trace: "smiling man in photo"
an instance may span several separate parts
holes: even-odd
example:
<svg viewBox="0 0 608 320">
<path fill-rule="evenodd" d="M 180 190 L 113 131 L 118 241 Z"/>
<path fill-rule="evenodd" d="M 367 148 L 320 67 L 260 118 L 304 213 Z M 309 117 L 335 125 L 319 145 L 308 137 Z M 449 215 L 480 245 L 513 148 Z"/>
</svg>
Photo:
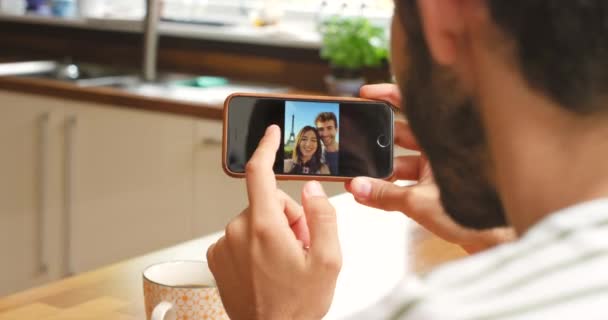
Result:
<svg viewBox="0 0 608 320">
<path fill-rule="evenodd" d="M 323 160 L 328 165 L 332 175 L 338 175 L 339 144 L 336 138 L 338 130 L 337 116 L 332 112 L 322 112 L 315 118 L 315 124 L 324 146 L 323 153 Z"/>
</svg>

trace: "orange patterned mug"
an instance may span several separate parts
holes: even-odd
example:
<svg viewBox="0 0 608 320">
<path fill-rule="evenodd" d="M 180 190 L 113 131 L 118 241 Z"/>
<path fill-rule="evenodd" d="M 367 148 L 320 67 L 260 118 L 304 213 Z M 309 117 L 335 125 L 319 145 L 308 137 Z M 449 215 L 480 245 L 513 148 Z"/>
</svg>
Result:
<svg viewBox="0 0 608 320">
<path fill-rule="evenodd" d="M 152 320 L 174 320 L 207 319 L 220 320 L 229 319 L 224 309 L 213 277 L 205 261 L 175 261 L 160 263 L 146 268 L 143 273 L 143 280 L 145 304 L 147 319 Z"/>
</svg>

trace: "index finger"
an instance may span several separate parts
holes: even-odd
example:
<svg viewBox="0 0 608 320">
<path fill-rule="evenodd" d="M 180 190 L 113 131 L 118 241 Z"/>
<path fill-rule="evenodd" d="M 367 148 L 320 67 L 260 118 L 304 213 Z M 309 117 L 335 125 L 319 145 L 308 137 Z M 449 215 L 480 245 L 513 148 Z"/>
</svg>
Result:
<svg viewBox="0 0 608 320">
<path fill-rule="evenodd" d="M 268 199 L 276 199 L 276 180 L 274 174 L 273 168 L 275 161 L 277 151 L 280 145 L 280 128 L 276 125 L 272 125 L 267 128 L 264 136 L 260 142 L 253 155 L 246 165 L 246 181 L 248 196 L 250 207 L 261 209 L 255 211 L 261 211 L 260 213 L 264 214 L 273 211 L 268 209 L 268 205 L 276 202 Z"/>
<path fill-rule="evenodd" d="M 366 85 L 360 88 L 360 97 L 364 98 L 376 100 L 382 100 L 388 102 L 399 109 L 401 109 L 402 98 L 401 97 L 400 91 L 398 86 L 394 84 L 375 84 L 371 85 Z"/>
<path fill-rule="evenodd" d="M 410 126 L 406 121 L 398 119 L 394 123 L 394 138 L 395 144 L 402 147 L 410 150 L 421 151 L 421 149 L 417 142 L 416 138 L 414 136 Z"/>
</svg>

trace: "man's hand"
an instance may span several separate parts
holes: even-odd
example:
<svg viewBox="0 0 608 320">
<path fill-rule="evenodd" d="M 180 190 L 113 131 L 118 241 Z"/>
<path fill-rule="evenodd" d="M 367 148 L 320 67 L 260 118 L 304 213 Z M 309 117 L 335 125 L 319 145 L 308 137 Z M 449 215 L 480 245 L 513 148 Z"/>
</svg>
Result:
<svg viewBox="0 0 608 320">
<path fill-rule="evenodd" d="M 272 168 L 275 161 L 275 155 L 280 143 L 280 129 L 276 126 L 270 126 L 246 168 L 246 178 L 249 201 L 249 206 L 227 226 L 225 235 L 209 248 L 207 255 L 209 266 L 216 280 L 224 306 L 231 319 L 321 319 L 327 312 L 331 304 L 337 279 L 341 266 L 341 256 L 335 211 L 318 182 L 308 182 L 303 189 L 302 196 L 303 208 L 277 188 Z"/>
<path fill-rule="evenodd" d="M 504 242 L 515 240 L 515 232 L 510 228 L 499 228 L 482 231 L 473 230 L 459 225 L 446 214 L 439 200 L 439 190 L 434 180 L 431 168 L 424 154 L 413 156 L 402 156 L 394 158 L 394 178 L 398 180 L 416 180 L 417 184 L 405 187 L 401 187 L 389 182 L 367 178 L 356 178 L 345 185 L 346 189 L 351 192 L 359 203 L 388 211 L 398 211 L 402 212 L 439 237 L 449 242 L 459 245 L 469 253 L 477 252 Z M 397 107 L 401 107 L 401 99 L 398 87 L 390 84 L 381 84 L 379 85 L 370 85 L 362 87 L 360 94 L 364 98 L 386 101 Z M 407 149 L 421 151 L 406 121 L 397 120 L 394 127 L 395 144 Z"/>
</svg>

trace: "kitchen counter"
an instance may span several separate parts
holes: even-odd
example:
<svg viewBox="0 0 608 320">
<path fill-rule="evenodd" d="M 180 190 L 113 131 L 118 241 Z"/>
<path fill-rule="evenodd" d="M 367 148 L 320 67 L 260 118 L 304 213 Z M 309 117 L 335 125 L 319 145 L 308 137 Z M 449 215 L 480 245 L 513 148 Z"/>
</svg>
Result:
<svg viewBox="0 0 608 320">
<path fill-rule="evenodd" d="M 114 106 L 169 113 L 173 114 L 213 119 L 222 119 L 222 111 L 223 105 L 219 104 L 212 105 L 151 96 L 147 96 L 129 92 L 125 90 L 107 87 L 80 87 L 70 83 L 61 81 L 43 79 L 20 77 L 0 77 L 0 89 L 10 90 L 22 93 L 27 93 L 61 98 L 73 100 L 102 103 Z"/>
<path fill-rule="evenodd" d="M 221 87 L 204 89 L 192 88 L 169 88 L 163 91 L 153 92 L 147 88 L 153 87 L 145 84 L 138 90 L 133 90 L 109 87 L 87 87 L 79 86 L 69 82 L 49 79 L 44 79 L 29 77 L 0 76 L 0 88 L 17 92 L 34 94 L 73 100 L 102 103 L 113 106 L 161 112 L 179 115 L 221 120 L 223 115 L 223 99 L 231 92 Z M 249 92 L 264 90 L 264 85 L 236 85 L 234 91 Z M 284 92 L 306 94 L 304 93 L 319 94 L 295 90 L 288 90 L 284 87 Z M 278 89 L 274 87 L 268 87 L 268 92 Z M 206 93 L 214 90 L 213 94 Z M 247 90 L 250 86 L 253 90 Z"/>
<path fill-rule="evenodd" d="M 395 283 L 408 273 L 424 273 L 443 262 L 466 256 L 460 248 L 444 242 L 422 230 L 401 213 L 387 213 L 358 205 L 350 195 L 344 194 L 331 199 L 338 212 L 339 230 L 344 262 L 333 303 L 327 318 L 334 319 L 354 313 L 374 303 L 388 292 Z M 150 254 L 9 296 L 0 299 L 0 320 L 17 319 L 145 319 L 143 303 L 141 271 L 147 266 L 158 262 L 183 259 L 194 260 L 204 259 L 206 250 L 222 233 L 216 233 Z"/>
</svg>

